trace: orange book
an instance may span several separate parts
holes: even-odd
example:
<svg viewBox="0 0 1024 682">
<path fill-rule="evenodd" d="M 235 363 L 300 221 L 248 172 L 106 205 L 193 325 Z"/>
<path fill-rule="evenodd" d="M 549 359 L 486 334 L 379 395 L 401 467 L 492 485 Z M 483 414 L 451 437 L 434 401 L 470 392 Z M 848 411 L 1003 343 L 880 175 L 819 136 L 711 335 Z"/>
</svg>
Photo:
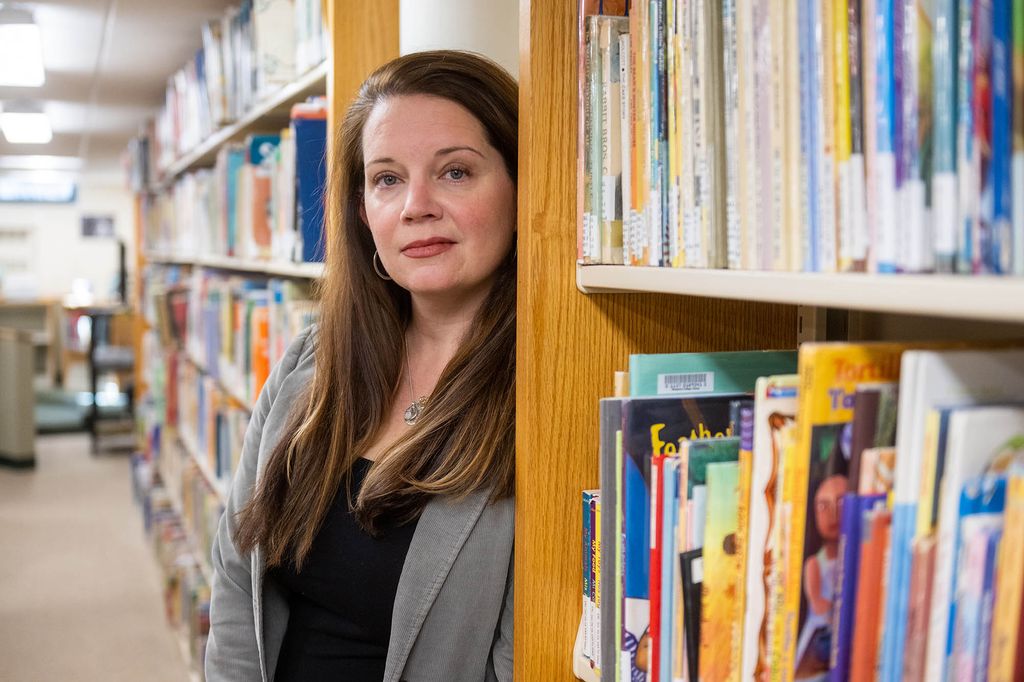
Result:
<svg viewBox="0 0 1024 682">
<path fill-rule="evenodd" d="M 1024 477 L 1012 476 L 1008 482 L 1004 526 L 1006 530 L 1001 541 L 997 561 L 995 603 L 992 623 L 991 646 L 988 675 L 991 682 L 1010 682 L 1024 679 L 1024 629 L 1021 625 L 1024 620 L 1024 542 L 1019 529 L 1024 528 Z"/>
<path fill-rule="evenodd" d="M 882 610 L 885 596 L 885 558 L 889 542 L 891 515 L 889 511 L 882 507 L 866 512 L 863 523 L 861 553 L 854 626 L 853 646 L 851 656 L 850 682 L 873 682 L 876 678 L 876 667 L 879 649 Z"/>
<path fill-rule="evenodd" d="M 269 320 L 268 307 L 264 305 L 255 305 L 252 311 L 251 326 L 251 346 L 250 350 L 252 381 L 252 397 L 253 401 L 258 396 L 269 375 Z"/>
</svg>

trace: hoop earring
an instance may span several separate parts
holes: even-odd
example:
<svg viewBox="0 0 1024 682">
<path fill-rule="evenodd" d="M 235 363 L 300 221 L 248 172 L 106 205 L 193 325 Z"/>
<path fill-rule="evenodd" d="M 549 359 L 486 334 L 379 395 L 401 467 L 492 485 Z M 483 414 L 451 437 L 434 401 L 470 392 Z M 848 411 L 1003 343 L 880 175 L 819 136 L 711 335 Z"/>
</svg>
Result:
<svg viewBox="0 0 1024 682">
<path fill-rule="evenodd" d="M 392 281 L 392 278 L 388 275 L 384 269 L 378 253 L 375 249 L 372 259 L 373 268 L 378 277 L 386 281 Z"/>
</svg>

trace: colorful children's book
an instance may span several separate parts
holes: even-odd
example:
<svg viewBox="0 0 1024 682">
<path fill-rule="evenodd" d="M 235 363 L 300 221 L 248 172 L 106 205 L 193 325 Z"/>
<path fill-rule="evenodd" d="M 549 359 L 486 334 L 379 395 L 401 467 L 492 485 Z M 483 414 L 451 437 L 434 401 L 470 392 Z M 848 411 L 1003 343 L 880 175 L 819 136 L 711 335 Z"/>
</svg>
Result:
<svg viewBox="0 0 1024 682">
<path fill-rule="evenodd" d="M 738 396 L 732 394 L 688 398 L 634 398 L 624 403 L 622 408 L 624 453 L 623 460 L 624 563 L 623 567 L 625 591 L 623 657 L 628 655 L 634 673 L 648 672 L 637 666 L 636 650 L 649 642 L 650 607 L 651 479 L 651 460 L 657 455 L 678 453 L 685 441 L 697 438 L 715 438 L 729 436 L 730 402 Z M 693 477 L 695 464 L 692 455 L 688 466 Z M 703 468 L 698 464 L 698 470 L 703 477 Z"/>
<path fill-rule="evenodd" d="M 784 679 L 803 679 L 827 672 L 830 658 L 836 565 L 838 557 L 840 500 L 846 491 L 849 472 L 851 423 L 856 386 L 863 382 L 895 381 L 899 376 L 899 363 L 904 347 L 897 344 L 842 344 L 806 343 L 800 347 L 800 384 L 797 446 L 785 463 L 786 473 L 783 504 L 790 505 L 791 530 L 783 590 L 784 604 L 776 640 L 781 656 Z"/>
<path fill-rule="evenodd" d="M 736 538 L 737 530 L 739 471 L 738 461 L 709 463 L 706 468 L 708 497 L 704 550 L 705 574 L 701 614 L 700 679 L 711 682 L 737 679 L 738 671 L 732 669 L 731 650 L 738 645 L 738 627 L 742 614 L 742 606 Z"/>
<path fill-rule="evenodd" d="M 781 484 L 781 450 L 778 431 L 795 420 L 799 376 L 791 374 L 771 376 L 758 379 L 755 390 L 754 429 L 749 508 L 749 524 L 747 534 L 746 602 L 744 632 L 742 679 L 758 679 L 769 668 L 768 607 L 771 596 L 770 577 L 773 552 L 772 541 L 778 542 L 776 519 L 779 511 Z"/>
<path fill-rule="evenodd" d="M 876 679 L 876 670 L 881 619 L 881 608 L 884 603 L 885 583 L 884 563 L 888 542 L 891 517 L 883 500 L 879 500 L 874 508 L 865 513 L 862 523 L 860 560 L 853 645 L 850 659 L 851 663 L 850 682 L 869 682 Z"/>
<path fill-rule="evenodd" d="M 592 625 L 594 617 L 594 608 L 592 578 L 593 573 L 592 558 L 592 548 L 594 541 L 594 528 L 592 524 L 592 505 L 595 497 L 600 491 L 588 490 L 582 492 L 582 598 L 582 604 L 584 631 L 582 655 L 592 661 L 594 657 L 593 646 Z"/>
<path fill-rule="evenodd" d="M 636 354 L 629 356 L 630 396 L 685 395 L 706 393 L 751 392 L 758 377 L 795 372 L 797 359 L 796 353 L 792 351 L 742 351 L 738 352 L 658 354 Z"/>
<path fill-rule="evenodd" d="M 999 551 L 995 592 L 995 604 L 992 625 L 992 642 L 988 673 L 989 682 L 1010 682 L 1024 678 L 1024 645 L 1021 627 L 1024 596 L 1024 539 L 1019 531 L 1024 525 L 1024 476 L 1014 475 L 1008 479 L 1003 539 Z"/>
<path fill-rule="evenodd" d="M 949 431 L 939 504 L 939 513 L 936 534 L 937 544 L 926 662 L 926 679 L 951 679 L 944 676 L 952 643 L 954 621 L 951 608 L 956 582 L 956 559 L 960 552 L 959 517 L 970 512 L 967 483 L 980 475 L 1007 451 L 1007 445 L 1024 431 L 1024 409 L 1017 407 L 987 406 L 954 410 L 949 419 Z M 931 677 L 932 671 L 936 671 L 937 677 Z"/>
<path fill-rule="evenodd" d="M 946 679 L 953 680 L 976 679 L 975 672 L 981 672 L 983 677 L 987 667 L 984 663 L 982 654 L 984 597 L 987 559 L 989 554 L 990 539 L 999 532 L 1002 526 L 1002 513 L 989 513 L 974 513 L 963 517 L 960 522 L 960 534 L 963 539 L 958 556 L 956 585 L 951 611 L 953 615 L 953 635 L 950 646 Z"/>
<path fill-rule="evenodd" d="M 916 533 L 918 499 L 921 487 L 925 421 L 929 410 L 936 406 L 978 401 L 983 396 L 985 400 L 1012 399 L 1024 390 L 1024 350 L 957 350 L 953 351 L 909 351 L 903 355 L 897 440 L 898 453 L 894 492 L 892 543 L 888 578 L 891 589 L 887 592 L 885 639 L 883 646 L 882 661 L 890 679 L 898 678 L 903 668 L 903 652 L 905 640 L 911 543 Z M 939 679 L 941 661 L 933 659 L 932 646 L 938 646 L 935 640 L 936 626 L 945 631 L 945 623 L 935 612 L 937 605 L 933 599 L 929 641 L 929 662 L 925 679 Z M 950 564 L 945 567 L 942 534 L 940 530 L 936 567 L 936 591 L 948 582 Z M 946 464 L 948 474 L 949 455 L 947 451 Z"/>
</svg>

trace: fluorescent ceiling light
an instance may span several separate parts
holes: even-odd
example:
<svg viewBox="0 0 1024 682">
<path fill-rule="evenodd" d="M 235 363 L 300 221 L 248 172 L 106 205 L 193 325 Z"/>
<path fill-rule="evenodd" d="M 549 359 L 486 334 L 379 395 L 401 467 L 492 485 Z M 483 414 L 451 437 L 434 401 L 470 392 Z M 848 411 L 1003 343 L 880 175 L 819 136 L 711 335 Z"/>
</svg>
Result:
<svg viewBox="0 0 1024 682">
<path fill-rule="evenodd" d="M 83 167 L 82 158 L 74 156 L 34 155 L 9 155 L 0 157 L 0 170 L 50 170 L 75 171 L 79 170 Z"/>
<path fill-rule="evenodd" d="M 42 86 L 45 81 L 42 53 L 42 43 L 39 28 L 34 22 L 31 12 L 11 7 L 0 7 L 0 86 L 35 87 Z"/>
<path fill-rule="evenodd" d="M 0 129 L 9 143 L 16 144 L 46 144 L 52 140 L 52 131 L 49 120 L 45 113 L 27 113 L 6 111 L 0 114 Z"/>
</svg>

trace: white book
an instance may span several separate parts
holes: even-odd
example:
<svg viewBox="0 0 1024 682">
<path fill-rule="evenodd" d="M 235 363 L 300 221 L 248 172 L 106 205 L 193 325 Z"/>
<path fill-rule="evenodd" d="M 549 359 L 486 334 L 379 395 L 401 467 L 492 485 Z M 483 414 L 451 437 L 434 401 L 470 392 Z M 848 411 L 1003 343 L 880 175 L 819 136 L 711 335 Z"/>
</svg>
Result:
<svg viewBox="0 0 1024 682">
<path fill-rule="evenodd" d="M 946 453 L 939 496 L 934 573 L 929 623 L 925 680 L 943 680 L 947 670 L 947 653 L 953 626 L 950 616 L 956 581 L 955 569 L 960 543 L 959 500 L 965 481 L 983 473 L 1011 437 L 1024 434 L 1024 406 L 976 406 L 954 410 L 949 419 Z"/>
<path fill-rule="evenodd" d="M 293 0 L 257 0 L 254 4 L 253 28 L 254 32 L 254 47 L 256 58 L 257 99 L 261 98 L 296 79 L 295 14 Z"/>
</svg>

